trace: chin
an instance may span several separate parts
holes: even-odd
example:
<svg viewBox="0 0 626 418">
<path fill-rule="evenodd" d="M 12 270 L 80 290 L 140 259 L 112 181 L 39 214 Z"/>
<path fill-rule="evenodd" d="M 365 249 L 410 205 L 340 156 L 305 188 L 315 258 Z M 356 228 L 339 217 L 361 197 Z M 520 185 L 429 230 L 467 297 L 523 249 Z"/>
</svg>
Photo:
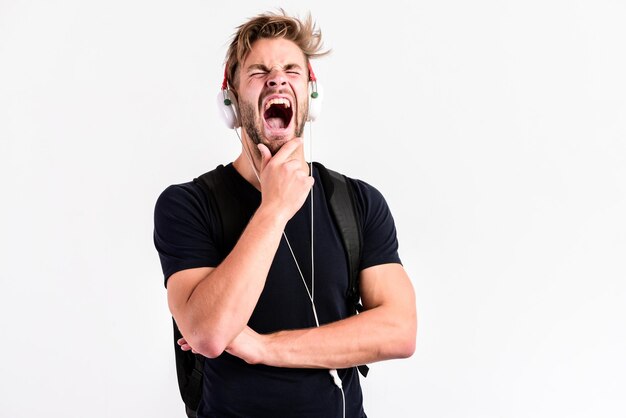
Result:
<svg viewBox="0 0 626 418">
<path fill-rule="evenodd" d="M 274 155 L 282 148 L 283 144 L 284 145 L 292 139 L 296 137 L 292 136 L 288 136 L 290 137 L 281 137 L 269 139 L 268 141 L 267 137 L 263 142 L 268 148 L 273 156 Z"/>
</svg>

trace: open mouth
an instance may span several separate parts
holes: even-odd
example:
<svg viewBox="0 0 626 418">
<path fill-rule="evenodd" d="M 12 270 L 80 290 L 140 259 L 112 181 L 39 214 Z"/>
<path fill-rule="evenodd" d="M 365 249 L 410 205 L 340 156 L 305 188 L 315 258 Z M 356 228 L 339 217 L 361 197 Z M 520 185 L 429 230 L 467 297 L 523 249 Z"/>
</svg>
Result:
<svg viewBox="0 0 626 418">
<path fill-rule="evenodd" d="M 290 125 L 293 115 L 293 110 L 289 99 L 285 98 L 272 98 L 265 103 L 263 117 L 268 127 L 278 130 L 281 129 L 285 129 Z"/>
</svg>

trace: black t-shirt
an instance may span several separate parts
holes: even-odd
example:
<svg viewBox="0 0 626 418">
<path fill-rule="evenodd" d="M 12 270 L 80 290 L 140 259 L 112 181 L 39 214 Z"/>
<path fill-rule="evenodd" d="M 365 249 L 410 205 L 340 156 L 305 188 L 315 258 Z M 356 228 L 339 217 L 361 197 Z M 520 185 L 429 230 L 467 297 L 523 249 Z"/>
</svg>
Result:
<svg viewBox="0 0 626 418">
<path fill-rule="evenodd" d="M 326 370 L 277 368 L 264 365 L 250 365 L 226 352 L 214 359 L 206 359 L 203 394 L 198 417 L 326 417 L 341 416 L 342 396 Z M 193 182 L 167 187 L 156 203 L 154 241 L 160 257 L 166 283 L 174 272 L 197 267 L 216 267 L 226 256 L 219 247 L 221 230 L 203 189 Z M 342 242 L 327 206 L 321 180 L 314 169 L 315 184 L 313 193 L 314 253 L 315 266 L 314 299 L 320 325 L 346 318 L 350 313 L 345 297 L 348 286 L 348 269 Z M 284 237 L 275 255 L 263 291 L 248 323 L 251 328 L 260 333 L 315 327 L 315 322 L 308 294 Z M 394 222 L 385 200 L 376 189 L 364 182 L 350 179 L 356 190 L 357 204 L 362 224 L 363 238 L 360 269 L 387 263 L 400 263 Z M 308 287 L 311 289 L 311 197 L 287 224 L 285 231 Z M 237 196 L 244 212 L 251 216 L 261 203 L 261 194 L 230 165 L 225 166 L 224 177 Z M 363 417 L 362 395 L 356 368 L 338 370 L 343 383 L 346 400 L 346 417 Z"/>
</svg>

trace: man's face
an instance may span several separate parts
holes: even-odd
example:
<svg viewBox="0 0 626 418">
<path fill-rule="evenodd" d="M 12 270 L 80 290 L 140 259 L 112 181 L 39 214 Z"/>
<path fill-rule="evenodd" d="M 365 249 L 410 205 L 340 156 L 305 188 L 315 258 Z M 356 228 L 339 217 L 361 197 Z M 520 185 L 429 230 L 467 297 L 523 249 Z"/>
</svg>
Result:
<svg viewBox="0 0 626 418">
<path fill-rule="evenodd" d="M 253 44 L 250 52 L 240 68 L 237 89 L 241 121 L 246 133 L 255 144 L 264 143 L 274 155 L 288 140 L 302 136 L 308 110 L 308 70 L 304 54 L 296 44 L 283 38 L 259 39 Z"/>
</svg>

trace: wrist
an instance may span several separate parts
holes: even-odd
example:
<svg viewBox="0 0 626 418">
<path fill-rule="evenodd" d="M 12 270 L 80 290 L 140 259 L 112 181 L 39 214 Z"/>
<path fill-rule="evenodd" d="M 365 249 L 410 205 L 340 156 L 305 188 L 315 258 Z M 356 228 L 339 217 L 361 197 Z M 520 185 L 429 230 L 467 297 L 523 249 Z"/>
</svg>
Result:
<svg viewBox="0 0 626 418">
<path fill-rule="evenodd" d="M 278 350 L 276 342 L 278 333 L 272 333 L 263 335 L 262 352 L 263 360 L 263 364 L 276 367 L 283 367 L 284 365 L 280 358 L 280 350 Z"/>
<path fill-rule="evenodd" d="M 272 229 L 277 229 L 282 233 L 286 225 L 290 218 L 289 216 L 285 214 L 279 208 L 273 207 L 269 204 L 262 202 L 256 212 L 254 216 L 261 224 Z"/>
</svg>

